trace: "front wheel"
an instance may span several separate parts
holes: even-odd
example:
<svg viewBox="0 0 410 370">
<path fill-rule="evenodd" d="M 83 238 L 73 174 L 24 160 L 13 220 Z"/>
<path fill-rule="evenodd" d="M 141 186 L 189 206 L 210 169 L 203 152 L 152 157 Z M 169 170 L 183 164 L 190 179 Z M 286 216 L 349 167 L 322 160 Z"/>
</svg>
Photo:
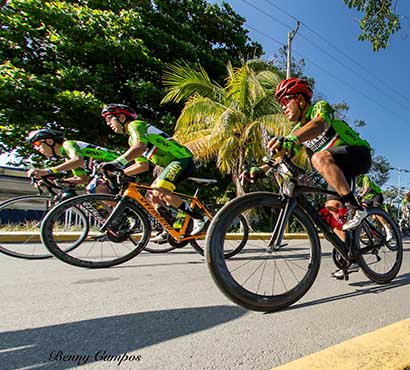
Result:
<svg viewBox="0 0 410 370">
<path fill-rule="evenodd" d="M 209 270 L 215 282 L 221 291 L 232 301 L 248 309 L 258 311 L 275 311 L 287 307 L 300 299 L 310 288 L 318 274 L 321 256 L 319 239 L 316 231 L 309 217 L 297 206 L 293 211 L 284 227 L 285 233 L 280 245 L 274 247 L 269 244 L 273 231 L 280 218 L 281 211 L 285 206 L 285 201 L 275 194 L 268 192 L 255 192 L 237 198 L 229 202 L 220 210 L 212 221 L 206 239 L 206 257 Z M 245 217 L 249 230 L 249 234 L 246 244 L 238 254 L 229 259 L 224 256 L 224 248 L 226 236 L 229 231 L 229 226 L 237 217 Z"/>
<path fill-rule="evenodd" d="M 41 222 L 54 203 L 50 195 L 28 195 L 13 198 L 1 203 L 0 206 L 0 252 L 13 257 L 32 260 L 39 259 L 44 259 L 54 257 L 43 246 L 40 239 L 40 228 Z"/>
<path fill-rule="evenodd" d="M 388 283 L 397 276 L 402 263 L 403 253 L 403 247 L 400 232 L 396 224 L 387 212 L 379 208 L 369 208 L 367 216 L 362 222 L 360 227 L 355 230 L 355 245 L 358 252 L 357 260 L 359 265 L 367 277 L 373 281 L 380 284 Z"/>
<path fill-rule="evenodd" d="M 107 194 L 88 194 L 71 198 L 59 204 L 50 211 L 44 219 L 41 228 L 41 237 L 44 244 L 53 255 L 62 261 L 75 266 L 89 268 L 102 268 L 109 267 L 126 262 L 141 252 L 147 244 L 151 230 L 149 221 L 146 212 L 131 202 L 127 202 L 122 210 L 111 222 L 107 230 L 103 232 L 99 231 L 121 198 Z M 74 242 L 77 246 L 73 250 L 66 250 L 66 244 L 73 245 Z M 86 216 L 82 218 L 74 217 L 79 211 Z"/>
</svg>

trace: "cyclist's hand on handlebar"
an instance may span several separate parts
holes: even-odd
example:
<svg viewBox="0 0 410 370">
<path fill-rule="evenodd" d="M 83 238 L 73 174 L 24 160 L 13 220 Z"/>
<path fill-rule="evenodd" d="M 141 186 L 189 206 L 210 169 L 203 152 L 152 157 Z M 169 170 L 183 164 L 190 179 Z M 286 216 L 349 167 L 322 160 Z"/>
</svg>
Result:
<svg viewBox="0 0 410 370">
<path fill-rule="evenodd" d="M 115 161 L 107 162 L 103 162 L 98 166 L 98 170 L 100 170 L 104 172 L 110 172 L 121 171 L 126 167 L 118 161 L 114 160 Z"/>
<path fill-rule="evenodd" d="M 242 183 L 245 181 L 250 181 L 248 182 L 254 183 L 255 180 L 261 178 L 266 177 L 265 173 L 260 167 L 254 166 L 249 169 L 251 170 L 246 170 L 241 173 L 240 178 Z"/>
<path fill-rule="evenodd" d="M 31 169 L 27 172 L 27 176 L 29 177 L 33 177 L 37 179 L 39 179 L 44 176 L 48 175 L 49 173 L 47 169 Z"/>
<path fill-rule="evenodd" d="M 267 145 L 267 147 L 271 152 L 275 152 L 282 151 L 294 154 L 297 150 L 298 145 L 298 139 L 294 134 L 293 136 L 292 134 L 285 137 L 283 136 L 276 136 L 270 139 Z"/>
</svg>

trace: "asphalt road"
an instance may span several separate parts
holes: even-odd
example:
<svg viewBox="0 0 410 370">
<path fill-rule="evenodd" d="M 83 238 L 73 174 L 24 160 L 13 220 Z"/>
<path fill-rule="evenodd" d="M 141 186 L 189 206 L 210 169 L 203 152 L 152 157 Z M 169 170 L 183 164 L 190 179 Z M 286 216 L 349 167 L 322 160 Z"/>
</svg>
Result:
<svg viewBox="0 0 410 370">
<path fill-rule="evenodd" d="M 330 255 L 329 243 L 322 241 L 323 258 L 318 278 L 306 296 L 287 310 L 270 314 L 251 312 L 235 305 L 226 299 L 212 281 L 203 259 L 188 247 L 162 255 L 155 255 L 144 252 L 126 264 L 105 270 L 88 270 L 66 265 L 57 260 L 26 261 L 0 255 L 1 312 L 0 331 L 0 369 L 133 369 L 179 370 L 190 369 L 269 369 L 359 335 L 410 317 L 410 242 L 406 242 L 404 261 L 400 274 L 391 284 L 382 286 L 371 283 L 361 272 L 351 275 L 349 282 L 332 280 L 328 275 L 334 268 Z"/>
</svg>

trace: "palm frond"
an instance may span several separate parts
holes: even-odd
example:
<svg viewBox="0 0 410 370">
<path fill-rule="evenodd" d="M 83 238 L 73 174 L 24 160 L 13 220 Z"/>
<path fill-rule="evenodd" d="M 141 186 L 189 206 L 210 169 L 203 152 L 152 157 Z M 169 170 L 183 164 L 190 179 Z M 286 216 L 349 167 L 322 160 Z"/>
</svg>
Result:
<svg viewBox="0 0 410 370">
<path fill-rule="evenodd" d="M 177 121 L 176 130 L 189 132 L 214 126 L 214 123 L 225 110 L 225 106 L 206 97 L 195 95 L 188 100 L 183 109 L 180 116 Z"/>
<path fill-rule="evenodd" d="M 177 64 L 173 65 L 168 65 L 165 70 L 163 77 L 163 82 L 165 86 L 169 88 L 168 92 L 162 100 L 161 103 L 174 102 L 180 102 L 187 99 L 195 94 L 199 94 L 205 97 L 209 97 L 215 100 L 220 100 L 224 94 L 223 88 L 216 83 L 211 81 L 207 73 L 201 66 L 197 69 L 192 68 L 186 64 Z"/>
<path fill-rule="evenodd" d="M 247 115 L 251 116 L 254 104 L 257 98 L 261 94 L 263 94 L 263 90 L 257 79 L 255 74 L 247 65 L 243 65 L 243 66 L 234 70 L 234 74 L 227 84 L 228 96 L 229 100 L 233 100 L 238 104 L 238 108 L 244 112 Z"/>
</svg>

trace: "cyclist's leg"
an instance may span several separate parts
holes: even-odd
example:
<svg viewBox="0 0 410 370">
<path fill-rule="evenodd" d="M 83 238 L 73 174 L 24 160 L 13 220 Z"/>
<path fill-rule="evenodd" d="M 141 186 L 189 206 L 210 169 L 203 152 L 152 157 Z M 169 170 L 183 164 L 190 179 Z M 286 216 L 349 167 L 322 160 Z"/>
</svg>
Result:
<svg viewBox="0 0 410 370">
<path fill-rule="evenodd" d="M 192 158 L 182 158 L 174 161 L 170 163 L 152 184 L 153 189 L 153 206 L 157 208 L 158 204 L 159 204 L 158 199 L 163 201 L 177 209 L 183 211 L 193 218 L 194 223 L 191 235 L 195 235 L 201 231 L 210 220 L 200 212 L 191 208 L 191 206 L 182 200 L 179 196 L 175 195 L 174 190 L 176 189 L 176 185 L 188 177 L 191 176 L 195 168 Z"/>
<path fill-rule="evenodd" d="M 352 209 L 356 210 L 353 216 L 344 226 L 344 230 L 355 228 L 359 225 L 362 219 L 366 216 L 366 212 L 358 202 L 353 193 L 352 189 L 347 185 L 352 178 L 359 174 L 366 173 L 370 167 L 371 163 L 371 154 L 369 149 L 364 146 L 357 147 L 349 146 L 339 146 L 325 150 L 330 154 L 322 155 L 322 161 L 316 159 L 315 163 L 319 162 L 318 167 L 322 166 L 322 174 L 329 185 L 335 189 L 341 197 L 342 201 Z M 333 171 L 332 167 L 337 167 L 340 171 Z M 327 171 L 326 166 L 332 169 Z"/>
<path fill-rule="evenodd" d="M 375 216 L 381 224 L 382 224 L 386 234 L 386 240 L 389 241 L 391 240 L 393 236 L 389 226 L 384 217 L 378 216 L 380 215 L 375 215 Z M 382 194 L 378 194 L 371 199 L 372 205 L 374 207 L 383 209 L 384 198 Z"/>
</svg>

